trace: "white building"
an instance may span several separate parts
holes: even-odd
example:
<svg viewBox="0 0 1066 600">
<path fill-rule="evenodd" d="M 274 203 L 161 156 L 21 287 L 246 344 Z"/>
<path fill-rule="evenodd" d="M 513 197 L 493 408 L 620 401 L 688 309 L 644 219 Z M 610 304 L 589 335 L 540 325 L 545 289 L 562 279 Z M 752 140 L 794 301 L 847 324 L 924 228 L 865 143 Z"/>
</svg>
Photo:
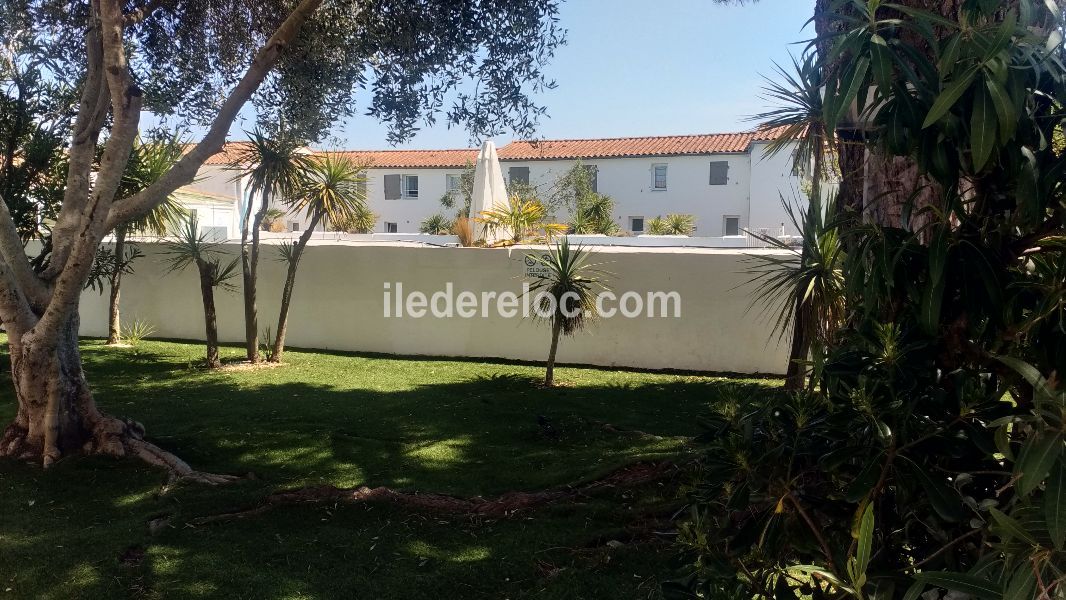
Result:
<svg viewBox="0 0 1066 600">
<path fill-rule="evenodd" d="M 549 191 L 557 180 L 579 161 L 594 172 L 594 190 L 612 197 L 615 203 L 615 219 L 622 230 L 631 234 L 643 234 L 650 219 L 674 213 L 691 214 L 696 218 L 696 236 L 738 236 L 745 230 L 766 230 L 776 233 L 795 234 L 780 201 L 799 197 L 799 179 L 794 173 L 789 151 L 769 156 L 766 148 L 777 132 L 766 131 L 718 134 L 600 139 L 514 141 L 498 151 L 507 180 L 525 182 Z M 367 166 L 367 197 L 370 210 L 377 215 L 376 232 L 415 233 L 424 220 L 434 214 L 454 215 L 458 207 L 449 210 L 440 203 L 443 196 L 453 193 L 457 205 L 463 201 L 456 192 L 463 170 L 476 161 L 478 149 L 433 150 L 344 151 L 345 156 Z M 239 237 L 240 211 L 246 200 L 245 185 L 225 168 L 232 144 L 224 152 L 211 158 L 198 174 L 199 180 L 187 188 L 214 196 L 230 195 L 234 202 L 233 215 L 224 215 L 216 205 L 211 207 L 210 224 L 230 223 L 230 237 Z M 287 215 L 286 229 L 297 232 L 305 227 L 302 215 Z M 561 221 L 569 215 L 555 215 Z"/>
</svg>

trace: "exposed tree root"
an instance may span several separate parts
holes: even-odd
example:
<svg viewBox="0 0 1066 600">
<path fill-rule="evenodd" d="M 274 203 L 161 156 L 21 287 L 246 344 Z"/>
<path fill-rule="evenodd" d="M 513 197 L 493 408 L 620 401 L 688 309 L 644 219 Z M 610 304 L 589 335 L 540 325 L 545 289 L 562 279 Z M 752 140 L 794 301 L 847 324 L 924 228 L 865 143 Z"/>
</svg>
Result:
<svg viewBox="0 0 1066 600">
<path fill-rule="evenodd" d="M 663 436 L 648 433 L 641 430 L 621 427 L 605 422 L 590 419 L 585 421 L 593 426 L 598 427 L 605 432 L 631 436 L 656 440 L 663 440 Z"/>
<path fill-rule="evenodd" d="M 504 517 L 557 502 L 575 499 L 608 489 L 623 487 L 633 487 L 668 477 L 678 471 L 669 460 L 651 463 L 639 463 L 620 468 L 604 477 L 591 482 L 567 485 L 546 490 L 530 492 L 509 492 L 493 498 L 474 497 L 464 498 L 439 494 L 400 491 L 385 487 L 340 488 L 333 486 L 315 486 L 279 492 L 268 496 L 262 505 L 243 511 L 205 516 L 190 521 L 190 525 L 200 525 L 261 515 L 279 506 L 311 503 L 330 502 L 360 503 L 370 501 L 385 501 L 411 508 L 432 512 L 489 517 Z"/>
<path fill-rule="evenodd" d="M 139 459 L 150 465 L 164 469 L 168 474 L 168 483 L 189 482 L 217 485 L 238 480 L 237 476 L 208 473 L 195 470 L 187 463 L 175 455 L 144 439 L 144 427 L 139 422 L 96 414 L 88 438 L 80 449 L 82 454 L 123 458 L 127 457 Z M 15 422 L 8 426 L 0 438 L 0 457 L 32 460 L 40 459 L 45 469 L 51 467 L 59 457 L 58 451 L 44 452 L 41 444 L 30 439 L 28 429 Z"/>
</svg>

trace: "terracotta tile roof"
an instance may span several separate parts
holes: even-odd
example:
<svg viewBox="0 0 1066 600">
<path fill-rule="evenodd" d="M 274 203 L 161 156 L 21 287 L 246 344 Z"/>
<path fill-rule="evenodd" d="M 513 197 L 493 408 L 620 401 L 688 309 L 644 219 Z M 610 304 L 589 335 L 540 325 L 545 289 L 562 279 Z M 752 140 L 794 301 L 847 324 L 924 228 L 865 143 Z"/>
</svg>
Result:
<svg viewBox="0 0 1066 600">
<path fill-rule="evenodd" d="M 249 142 L 226 142 L 222 151 L 209 157 L 204 164 L 209 165 L 223 166 L 232 164 L 239 155 L 242 148 L 246 146 Z M 195 144 L 185 144 L 185 152 L 191 151 Z"/>
<path fill-rule="evenodd" d="M 526 140 L 515 141 L 499 149 L 500 160 L 535 160 L 558 159 L 633 157 L 644 156 L 700 155 L 704 154 L 745 152 L 752 141 L 765 141 L 776 139 L 780 134 L 781 130 L 759 130 L 750 132 L 689 135 L 592 139 Z"/>
<path fill-rule="evenodd" d="M 337 153 L 360 163 L 365 163 L 374 168 L 462 168 L 468 163 L 472 164 L 476 161 L 479 149 L 451 149 L 447 150 L 354 150 Z"/>
</svg>

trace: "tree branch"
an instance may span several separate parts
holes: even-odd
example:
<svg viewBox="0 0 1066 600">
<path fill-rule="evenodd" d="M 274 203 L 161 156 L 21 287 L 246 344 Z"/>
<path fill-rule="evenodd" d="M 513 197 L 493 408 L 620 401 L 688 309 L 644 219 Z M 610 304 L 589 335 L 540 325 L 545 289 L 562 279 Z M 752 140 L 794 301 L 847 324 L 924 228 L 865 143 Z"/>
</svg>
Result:
<svg viewBox="0 0 1066 600">
<path fill-rule="evenodd" d="M 69 255 L 57 279 L 52 297 L 33 333 L 44 344 L 52 344 L 59 338 L 58 333 L 76 307 L 85 281 L 92 267 L 96 249 L 106 232 L 107 215 L 118 189 L 137 134 L 141 104 L 141 91 L 132 83 L 124 46 L 124 21 L 119 0 L 94 0 L 99 13 L 102 48 L 102 64 L 111 98 L 112 124 L 93 189 L 85 208 L 78 216 L 76 235 L 68 245 Z"/>
<path fill-rule="evenodd" d="M 166 5 L 170 4 L 171 0 L 146 0 L 142 5 L 130 12 L 124 15 L 124 24 L 128 27 L 138 24 L 149 16 L 156 10 Z"/>
<path fill-rule="evenodd" d="M 34 271 L 27 256 L 23 245 L 5 199 L 0 196 L 0 255 L 10 267 L 14 280 L 30 303 L 39 306 L 44 306 L 48 301 L 48 292 L 47 287 Z"/>
<path fill-rule="evenodd" d="M 193 181 L 198 170 L 207 159 L 222 150 L 230 127 L 243 106 L 258 88 L 276 63 L 282 51 L 294 39 L 305 22 L 322 4 L 322 0 L 302 0 L 259 51 L 237 85 L 226 99 L 203 139 L 152 185 L 138 193 L 114 203 L 107 220 L 107 231 L 145 214 L 161 203 L 176 189 Z"/>
<path fill-rule="evenodd" d="M 107 84 L 103 72 L 103 57 L 99 25 L 93 13 L 86 34 L 87 74 L 73 131 L 72 141 L 68 154 L 68 170 L 62 207 L 51 233 L 52 243 L 52 252 L 48 265 L 40 275 L 45 282 L 54 279 L 64 267 L 82 212 L 89 196 L 90 186 L 89 176 L 99 136 L 107 114 L 109 103 Z"/>
</svg>

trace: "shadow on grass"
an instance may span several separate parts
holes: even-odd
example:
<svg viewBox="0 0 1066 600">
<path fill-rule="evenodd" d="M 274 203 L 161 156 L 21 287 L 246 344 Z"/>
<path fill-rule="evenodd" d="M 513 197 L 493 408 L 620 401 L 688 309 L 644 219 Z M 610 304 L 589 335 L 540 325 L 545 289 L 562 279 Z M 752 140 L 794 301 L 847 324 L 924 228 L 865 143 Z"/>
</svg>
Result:
<svg viewBox="0 0 1066 600">
<path fill-rule="evenodd" d="M 685 438 L 697 434 L 696 418 L 724 399 L 747 401 L 772 393 L 772 382 L 567 368 L 559 372 L 567 387 L 538 388 L 541 369 L 524 364 L 291 352 L 287 368 L 213 374 L 197 367 L 201 346 L 152 342 L 120 351 L 86 343 L 85 365 L 99 402 L 109 412 L 143 421 L 151 439 L 202 469 L 236 474 L 255 473 L 256 479 L 218 488 L 191 486 L 160 496 L 161 473 L 127 461 L 76 458 L 63 460 L 51 471 L 11 461 L 0 461 L 0 552 L 14 573 L 0 588 L 11 587 L 15 597 L 365 597 L 369 598 L 476 597 L 628 597 L 663 570 L 667 556 L 628 549 L 585 548 L 589 540 L 600 539 L 625 526 L 638 506 L 663 500 L 673 492 L 652 486 L 636 494 L 597 499 L 563 510 L 545 509 L 527 517 L 490 522 L 423 514 L 383 505 L 285 507 L 259 518 L 206 528 L 185 527 L 192 517 L 250 507 L 277 488 L 324 483 L 347 487 L 363 484 L 472 496 L 541 489 L 596 476 L 632 460 L 673 456 L 686 452 Z M 661 438 L 605 432 L 600 423 L 646 431 Z M 153 537 L 147 523 L 163 516 L 171 525 Z M 13 407 L 0 400 L 0 417 Z"/>
</svg>

